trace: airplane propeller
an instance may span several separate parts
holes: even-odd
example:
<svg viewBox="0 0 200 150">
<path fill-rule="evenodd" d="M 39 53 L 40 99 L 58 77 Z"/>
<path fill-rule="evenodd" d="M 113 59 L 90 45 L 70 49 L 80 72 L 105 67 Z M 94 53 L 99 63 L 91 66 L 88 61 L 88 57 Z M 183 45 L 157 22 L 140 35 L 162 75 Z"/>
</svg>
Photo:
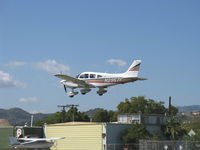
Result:
<svg viewBox="0 0 200 150">
<path fill-rule="evenodd" d="M 65 85 L 64 84 L 64 89 L 67 94 L 67 89 Z"/>
</svg>

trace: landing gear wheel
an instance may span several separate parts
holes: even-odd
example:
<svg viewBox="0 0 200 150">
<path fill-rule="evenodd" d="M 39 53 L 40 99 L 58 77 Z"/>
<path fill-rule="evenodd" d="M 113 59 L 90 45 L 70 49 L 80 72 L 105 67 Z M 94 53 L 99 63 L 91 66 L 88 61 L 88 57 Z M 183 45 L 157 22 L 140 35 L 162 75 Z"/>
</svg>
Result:
<svg viewBox="0 0 200 150">
<path fill-rule="evenodd" d="M 78 92 L 72 91 L 73 92 L 69 92 L 68 95 L 70 98 L 71 98 L 78 94 Z"/>
</svg>

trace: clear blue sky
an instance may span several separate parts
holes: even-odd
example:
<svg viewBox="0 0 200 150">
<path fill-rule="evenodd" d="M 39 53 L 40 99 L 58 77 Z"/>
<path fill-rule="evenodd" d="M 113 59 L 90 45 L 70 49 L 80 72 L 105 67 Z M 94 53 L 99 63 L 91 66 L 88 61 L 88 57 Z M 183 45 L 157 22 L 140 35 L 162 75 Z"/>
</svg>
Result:
<svg viewBox="0 0 200 150">
<path fill-rule="evenodd" d="M 121 1 L 117 0 L 103 0 L 99 1 L 95 0 L 61 0 L 57 1 L 47 0 L 34 0 L 30 1 L 24 0 L 0 0 L 0 108 L 8 109 L 14 107 L 19 107 L 31 112 L 53 112 L 58 111 L 57 105 L 74 104 L 79 104 L 79 110 L 84 111 L 89 109 L 98 107 L 115 110 L 117 105 L 126 98 L 134 96 L 145 96 L 154 100 L 167 102 L 168 96 L 172 95 L 173 105 L 178 106 L 200 104 L 200 8 L 200 0 L 187 1 L 183 0 L 169 0 L 165 1 L 157 0 L 142 0 L 138 1 L 134 0 Z M 53 73 L 62 71 L 70 75 L 75 75 L 84 71 L 94 71 L 114 73 L 119 72 L 123 72 L 127 69 L 134 59 L 142 59 L 142 64 L 139 76 L 148 78 L 149 80 L 111 87 L 107 93 L 101 97 L 96 94 L 96 89 L 84 96 L 80 94 L 72 99 L 65 95 L 64 91 L 60 84 L 58 79 L 53 76 Z M 117 63 L 111 64 L 107 61 L 111 59 L 121 60 L 127 64 L 120 66 Z"/>
</svg>

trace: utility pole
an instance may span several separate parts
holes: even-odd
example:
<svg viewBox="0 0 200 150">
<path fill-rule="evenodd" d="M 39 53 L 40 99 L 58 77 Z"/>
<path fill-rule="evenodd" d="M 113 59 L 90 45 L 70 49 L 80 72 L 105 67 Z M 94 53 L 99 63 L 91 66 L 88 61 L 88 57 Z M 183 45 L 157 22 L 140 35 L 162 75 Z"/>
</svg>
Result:
<svg viewBox="0 0 200 150">
<path fill-rule="evenodd" d="M 80 105 L 70 104 L 69 105 L 65 105 L 68 107 L 73 110 L 72 118 L 72 122 L 76 121 L 75 120 L 74 113 L 74 109 L 78 107 Z"/>
<path fill-rule="evenodd" d="M 65 109 L 69 106 L 65 105 L 59 105 L 56 107 L 61 107 L 62 109 L 62 124 L 65 120 L 65 111 L 66 113 Z"/>
<path fill-rule="evenodd" d="M 170 118 L 172 114 L 171 111 L 171 96 L 169 96 L 169 106 L 168 110 L 169 112 L 168 111 Z"/>
<path fill-rule="evenodd" d="M 73 110 L 72 118 L 72 122 L 76 121 L 75 120 L 74 111 L 74 109 L 78 107 L 80 105 L 70 104 L 68 105 L 59 105 L 56 107 L 61 107 L 62 109 L 62 122 L 66 121 L 65 120 L 66 107 L 67 108 L 69 108 Z"/>
</svg>

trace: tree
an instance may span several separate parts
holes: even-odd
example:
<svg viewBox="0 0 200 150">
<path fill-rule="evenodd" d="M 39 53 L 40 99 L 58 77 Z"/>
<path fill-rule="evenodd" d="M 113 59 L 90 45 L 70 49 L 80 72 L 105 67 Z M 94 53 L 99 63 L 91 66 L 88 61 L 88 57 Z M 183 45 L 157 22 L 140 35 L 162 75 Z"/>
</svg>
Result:
<svg viewBox="0 0 200 150">
<path fill-rule="evenodd" d="M 94 122 L 109 122 L 116 121 L 117 120 L 116 113 L 116 112 L 109 110 L 111 111 L 103 110 L 105 109 L 100 109 L 98 110 L 94 113 L 92 118 Z"/>
<path fill-rule="evenodd" d="M 64 122 L 70 122 L 74 120 L 75 121 L 86 121 L 86 122 L 90 120 L 88 116 L 84 113 L 77 110 L 79 109 L 75 108 L 73 108 L 69 109 L 66 113 L 65 111 L 53 113 L 55 114 L 51 117 L 50 117 L 40 120 L 37 121 L 33 124 L 37 126 L 42 126 L 44 123 L 51 124 L 59 123 Z"/>
<path fill-rule="evenodd" d="M 117 106 L 119 114 L 120 113 L 131 113 L 130 107 L 131 105 L 131 101 L 130 103 L 129 99 L 125 99 L 125 102 L 119 102 L 121 103 Z"/>
<path fill-rule="evenodd" d="M 145 99 L 145 97 L 143 96 L 137 96 L 139 97 L 134 97 L 130 98 L 130 101 L 129 99 L 125 99 L 125 102 L 122 102 L 117 106 L 119 114 L 120 113 L 140 113 L 138 112 L 145 113 L 160 114 L 164 114 L 167 110 L 164 106 L 164 102 L 160 101 L 162 102 L 155 102 L 154 100 L 150 99 Z"/>
<path fill-rule="evenodd" d="M 157 130 L 152 132 L 151 135 L 151 140 L 157 140 L 158 141 L 166 139 L 164 132 L 162 130 L 161 128 L 161 130 Z"/>
<path fill-rule="evenodd" d="M 200 125 L 200 122 L 189 122 L 191 123 L 187 123 L 183 125 L 184 127 L 187 131 L 188 133 L 191 129 L 194 130 L 195 132 L 199 132 L 200 134 L 200 127 L 199 129 Z"/>
<path fill-rule="evenodd" d="M 200 122 L 191 122 L 193 123 L 188 123 L 183 125 L 186 130 L 187 134 L 183 137 L 184 140 L 193 141 L 200 141 L 200 127 L 199 129 L 200 125 Z M 189 133 L 192 129 L 195 133 L 194 135 L 189 135 Z"/>
<path fill-rule="evenodd" d="M 89 121 L 89 118 L 85 113 L 78 111 L 78 109 L 74 107 L 70 108 L 66 113 L 65 118 L 65 122 L 76 121 Z"/>
<path fill-rule="evenodd" d="M 171 106 L 171 115 L 174 116 L 178 113 L 178 108 L 174 106 Z M 170 114 L 169 109 L 167 109 L 166 113 L 169 114 Z"/>
<path fill-rule="evenodd" d="M 36 126 L 43 126 L 45 123 L 50 124 L 61 123 L 62 121 L 62 116 L 61 118 L 62 114 L 61 112 L 57 112 L 55 113 L 54 113 L 52 117 L 45 118 L 37 121 L 33 124 Z"/>
<path fill-rule="evenodd" d="M 110 110 L 109 112 L 108 110 L 109 121 L 112 122 L 116 122 L 117 121 L 117 117 L 118 113 L 115 111 Z"/>
<path fill-rule="evenodd" d="M 166 132 L 166 137 L 168 137 L 168 139 L 173 140 L 178 140 L 182 138 L 186 133 L 186 131 L 183 126 L 182 126 L 180 121 L 174 118 L 170 118 L 172 119 L 169 119 L 166 121 L 167 125 L 166 124 L 166 129 L 165 134 Z"/>
<path fill-rule="evenodd" d="M 140 139 L 148 139 L 150 138 L 150 134 L 146 129 L 144 125 L 139 124 L 135 124 L 133 125 L 129 128 L 125 130 L 123 130 L 125 131 L 121 133 L 121 138 L 123 142 L 127 144 L 128 143 L 138 143 Z"/>
<path fill-rule="evenodd" d="M 171 118 L 167 120 L 166 123 L 167 123 L 165 133 L 166 133 L 166 137 L 170 140 L 173 140 L 173 146 L 175 150 L 179 148 L 177 148 L 176 140 L 178 140 L 182 138 L 186 133 L 186 131 L 181 124 L 181 123 L 178 119 L 174 118 Z"/>
<path fill-rule="evenodd" d="M 93 116 L 93 121 L 96 122 L 109 122 L 110 118 L 107 110 L 101 109 L 97 111 L 96 111 Z"/>
</svg>

